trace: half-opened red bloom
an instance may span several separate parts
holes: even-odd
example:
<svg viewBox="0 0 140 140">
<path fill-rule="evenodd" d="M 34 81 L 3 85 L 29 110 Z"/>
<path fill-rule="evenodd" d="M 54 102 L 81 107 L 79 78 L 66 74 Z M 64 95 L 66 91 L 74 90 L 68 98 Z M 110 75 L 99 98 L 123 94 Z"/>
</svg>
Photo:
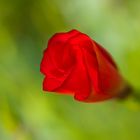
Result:
<svg viewBox="0 0 140 140">
<path fill-rule="evenodd" d="M 124 81 L 122 77 L 119 73 L 117 67 L 115 63 L 108 52 L 102 47 L 88 36 L 76 30 L 71 31 L 66 33 L 57 33 L 49 40 L 47 49 L 44 51 L 44 55 L 41 64 L 41 69 L 40 67 L 41 72 L 46 76 L 43 83 L 43 90 L 48 91 L 56 92 L 62 94 L 68 94 L 73 95 L 75 99 L 80 101 L 87 102 L 93 102 L 105 100 L 114 97 L 118 95 L 124 87 Z"/>
</svg>

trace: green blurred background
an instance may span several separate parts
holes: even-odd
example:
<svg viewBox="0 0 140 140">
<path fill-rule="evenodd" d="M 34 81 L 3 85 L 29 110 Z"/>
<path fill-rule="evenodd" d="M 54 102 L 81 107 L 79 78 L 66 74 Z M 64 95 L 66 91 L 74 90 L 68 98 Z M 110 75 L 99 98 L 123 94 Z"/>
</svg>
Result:
<svg viewBox="0 0 140 140">
<path fill-rule="evenodd" d="M 87 104 L 74 101 L 72 97 L 62 95 L 50 94 L 45 94 L 42 90 L 42 84 L 43 76 L 39 71 L 40 63 L 43 51 L 46 47 L 47 41 L 54 33 L 68 31 L 72 29 L 77 29 L 89 35 L 95 40 L 104 46 L 113 56 L 118 64 L 120 70 L 124 76 L 136 89 L 140 89 L 140 7 L 140 0 L 55 0 L 0 0 L 0 140 L 140 140 L 140 108 L 138 103 L 134 100 L 130 99 L 124 102 L 112 101 L 103 102 L 99 103 Z"/>
</svg>

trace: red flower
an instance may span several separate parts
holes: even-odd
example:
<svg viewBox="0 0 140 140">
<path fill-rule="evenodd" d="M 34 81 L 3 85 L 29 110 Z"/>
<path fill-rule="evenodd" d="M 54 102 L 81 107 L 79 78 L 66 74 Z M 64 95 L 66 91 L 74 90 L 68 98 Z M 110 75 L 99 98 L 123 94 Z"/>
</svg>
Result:
<svg viewBox="0 0 140 140">
<path fill-rule="evenodd" d="M 48 91 L 57 92 L 63 94 L 69 94 L 74 95 L 74 99 L 85 102 L 93 102 L 105 100 L 113 97 L 117 96 L 124 87 L 124 81 L 122 77 L 119 73 L 116 65 L 109 53 L 100 45 L 93 40 L 88 36 L 76 30 L 71 31 L 66 33 L 57 33 L 49 40 L 47 49 L 44 51 L 44 55 L 41 64 L 41 69 L 40 67 L 41 72 L 46 76 L 43 83 L 43 90 Z"/>
</svg>

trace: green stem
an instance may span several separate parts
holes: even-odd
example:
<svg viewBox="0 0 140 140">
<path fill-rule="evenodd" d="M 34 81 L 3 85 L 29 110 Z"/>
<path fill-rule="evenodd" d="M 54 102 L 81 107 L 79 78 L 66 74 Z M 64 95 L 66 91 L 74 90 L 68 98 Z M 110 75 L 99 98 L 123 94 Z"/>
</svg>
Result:
<svg viewBox="0 0 140 140">
<path fill-rule="evenodd" d="M 124 100 L 129 98 L 133 98 L 135 100 L 140 103 L 140 93 L 139 95 L 140 92 L 139 92 L 133 88 L 131 88 L 133 87 L 128 84 L 124 90 L 118 95 L 118 99 L 120 100 Z"/>
</svg>

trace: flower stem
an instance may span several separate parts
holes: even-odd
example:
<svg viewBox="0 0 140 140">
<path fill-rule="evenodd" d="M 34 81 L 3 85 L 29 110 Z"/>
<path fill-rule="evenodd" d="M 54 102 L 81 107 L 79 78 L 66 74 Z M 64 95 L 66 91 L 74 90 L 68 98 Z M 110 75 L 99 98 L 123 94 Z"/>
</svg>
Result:
<svg viewBox="0 0 140 140">
<path fill-rule="evenodd" d="M 140 95 L 138 91 L 133 88 L 130 84 L 127 84 L 127 85 L 123 91 L 119 93 L 121 94 L 118 95 L 118 99 L 120 100 L 124 100 L 129 98 L 133 98 L 135 100 L 140 103 Z"/>
</svg>

